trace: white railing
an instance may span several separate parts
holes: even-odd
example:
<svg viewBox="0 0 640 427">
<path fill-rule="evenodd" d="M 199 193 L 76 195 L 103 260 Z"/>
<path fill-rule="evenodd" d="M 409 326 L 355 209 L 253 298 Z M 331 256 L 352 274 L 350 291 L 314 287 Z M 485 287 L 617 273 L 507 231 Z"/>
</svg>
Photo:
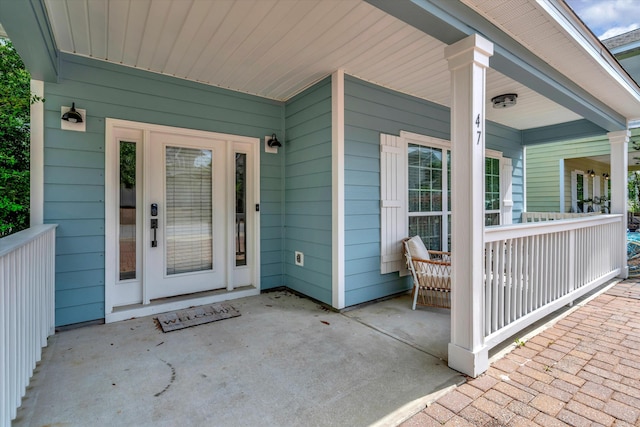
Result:
<svg viewBox="0 0 640 427">
<path fill-rule="evenodd" d="M 485 229 L 485 313 L 484 324 L 485 344 L 489 349 L 562 306 L 570 303 L 582 295 L 620 274 L 623 263 L 623 249 L 624 219 L 622 215 L 598 215 L 579 219 L 563 220 L 494 227 Z"/>
<path fill-rule="evenodd" d="M 0 426 L 9 426 L 15 417 L 36 364 L 40 360 L 42 347 L 47 346 L 47 338 L 54 333 L 55 319 L 54 306 L 55 242 L 55 225 L 39 225 L 1 239 L 0 246 Z"/>
<path fill-rule="evenodd" d="M 521 219 L 522 223 L 536 222 L 556 220 L 570 219 L 587 217 L 588 216 L 601 215 L 601 212 L 577 213 L 570 213 L 548 212 L 521 212 Z"/>
</svg>

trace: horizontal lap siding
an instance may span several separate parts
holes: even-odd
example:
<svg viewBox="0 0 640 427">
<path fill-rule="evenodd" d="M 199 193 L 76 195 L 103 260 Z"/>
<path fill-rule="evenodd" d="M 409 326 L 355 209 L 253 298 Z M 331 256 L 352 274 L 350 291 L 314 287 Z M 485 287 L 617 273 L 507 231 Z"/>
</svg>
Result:
<svg viewBox="0 0 640 427">
<path fill-rule="evenodd" d="M 531 146 L 527 146 L 526 162 L 527 210 L 531 212 L 557 212 L 560 208 L 560 163 L 564 162 L 564 199 L 565 211 L 568 212 L 571 206 L 571 171 L 575 169 L 581 169 L 585 172 L 589 169 L 595 169 L 599 176 L 604 172 L 610 173 L 610 165 L 602 163 L 595 163 L 590 160 L 569 160 L 597 156 L 610 156 L 610 145 L 607 135 L 599 137 L 585 138 Z M 631 129 L 631 140 L 635 140 L 640 134 L 640 129 Z M 601 182 L 601 194 L 604 194 L 604 182 Z M 638 169 L 632 161 L 630 169 Z M 629 143 L 629 150 L 633 151 L 633 146 Z"/>
<path fill-rule="evenodd" d="M 380 268 L 380 133 L 399 135 L 401 130 L 449 140 L 450 130 L 450 112 L 448 108 L 371 84 L 350 76 L 345 76 L 345 277 L 345 303 L 349 306 L 394 294 L 409 289 L 410 283 L 408 277 L 401 277 L 396 273 L 381 275 Z M 503 151 L 505 157 L 513 158 L 514 168 L 514 210 L 521 211 L 523 197 L 522 184 L 522 154 L 520 131 L 487 123 L 487 148 Z"/>
<path fill-rule="evenodd" d="M 285 108 L 286 137 L 285 180 L 285 233 L 284 254 L 285 282 L 288 287 L 330 305 L 332 301 L 332 157 L 331 79 L 327 78 L 287 102 Z M 295 265 L 294 251 L 301 251 L 304 255 L 304 266 Z"/>
<path fill-rule="evenodd" d="M 610 145 L 606 136 L 596 138 L 589 138 L 553 143 L 528 146 L 526 153 L 527 212 L 560 212 L 560 164 L 566 159 L 576 159 L 591 156 L 610 155 Z M 564 170 L 565 190 L 565 210 L 567 213 L 571 203 L 570 171 L 570 165 Z"/>
<path fill-rule="evenodd" d="M 45 222 L 60 224 L 56 234 L 56 326 L 64 325 L 104 318 L 105 267 L 104 262 L 104 210 L 105 118 L 111 118 L 262 138 L 266 135 L 282 132 L 283 104 L 278 102 L 93 60 L 62 55 L 59 83 L 45 83 L 45 157 L 44 161 L 45 201 Z M 282 154 L 261 154 L 261 284 L 263 289 L 283 285 L 282 256 Z M 87 111 L 87 132 L 61 131 L 60 126 L 60 106 L 72 104 Z"/>
</svg>

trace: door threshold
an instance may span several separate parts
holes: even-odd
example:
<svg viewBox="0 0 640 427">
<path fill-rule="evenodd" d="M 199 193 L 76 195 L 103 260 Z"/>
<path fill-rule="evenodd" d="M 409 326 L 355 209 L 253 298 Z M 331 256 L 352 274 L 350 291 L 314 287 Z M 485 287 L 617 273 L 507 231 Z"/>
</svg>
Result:
<svg viewBox="0 0 640 427">
<path fill-rule="evenodd" d="M 140 317 L 154 315 L 175 310 L 185 309 L 190 307 L 227 301 L 250 296 L 255 296 L 260 294 L 260 290 L 253 286 L 238 287 L 230 292 L 225 289 L 178 296 L 153 300 L 148 304 L 133 304 L 114 308 L 112 313 L 105 314 L 105 323 L 110 323 Z"/>
</svg>

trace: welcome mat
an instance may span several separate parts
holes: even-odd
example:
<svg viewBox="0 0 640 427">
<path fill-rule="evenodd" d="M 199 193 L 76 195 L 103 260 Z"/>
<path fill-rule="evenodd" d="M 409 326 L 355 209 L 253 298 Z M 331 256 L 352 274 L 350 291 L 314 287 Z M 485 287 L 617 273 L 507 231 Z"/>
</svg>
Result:
<svg viewBox="0 0 640 427">
<path fill-rule="evenodd" d="M 230 318 L 237 317 L 241 315 L 239 311 L 229 304 L 221 303 L 208 305 L 166 313 L 158 316 L 157 319 L 164 333 L 168 332 Z"/>
</svg>

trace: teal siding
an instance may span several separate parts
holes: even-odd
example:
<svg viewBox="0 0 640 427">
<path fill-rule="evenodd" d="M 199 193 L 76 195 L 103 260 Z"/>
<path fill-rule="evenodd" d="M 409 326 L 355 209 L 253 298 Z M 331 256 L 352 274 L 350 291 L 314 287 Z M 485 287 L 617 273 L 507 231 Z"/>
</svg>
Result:
<svg viewBox="0 0 640 427">
<path fill-rule="evenodd" d="M 327 78 L 288 101 L 285 107 L 286 139 L 285 178 L 285 224 L 284 263 L 286 285 L 290 288 L 328 304 L 332 303 L 332 170 L 331 151 L 332 147 L 331 86 L 331 78 Z M 294 260 L 294 251 L 304 252 L 304 267 L 296 266 Z"/>
<path fill-rule="evenodd" d="M 45 83 L 45 222 L 61 224 L 57 230 L 56 281 L 56 325 L 64 325 L 104 318 L 104 210 L 104 170 L 105 118 L 112 118 L 262 138 L 272 133 L 283 134 L 284 104 L 279 102 L 84 58 L 61 55 L 59 83 Z M 283 210 L 282 187 L 284 154 L 261 154 L 261 284 L 263 289 L 283 285 L 282 252 L 282 218 Z M 83 133 L 60 130 L 60 106 L 75 102 L 77 107 L 87 110 L 87 131 Z"/>
<path fill-rule="evenodd" d="M 349 306 L 383 297 L 406 290 L 411 286 L 408 278 L 400 278 L 397 273 L 380 275 L 380 148 L 380 133 L 398 135 L 402 130 L 444 139 L 450 139 L 450 112 L 448 108 L 371 84 L 350 76 L 345 76 L 345 290 L 345 304 Z M 487 148 L 502 151 L 505 157 L 513 158 L 514 174 L 513 181 L 514 217 L 519 219 L 523 204 L 522 155 L 521 135 L 519 131 L 492 123 L 487 123 Z"/>
</svg>

